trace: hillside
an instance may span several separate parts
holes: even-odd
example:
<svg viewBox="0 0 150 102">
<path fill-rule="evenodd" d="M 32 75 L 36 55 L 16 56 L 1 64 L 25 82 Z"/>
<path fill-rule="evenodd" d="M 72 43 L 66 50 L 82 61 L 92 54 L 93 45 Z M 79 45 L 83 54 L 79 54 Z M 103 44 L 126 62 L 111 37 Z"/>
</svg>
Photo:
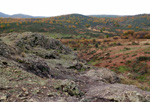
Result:
<svg viewBox="0 0 150 102">
<path fill-rule="evenodd" d="M 5 33 L 12 32 L 22 32 L 26 31 L 39 32 L 47 32 L 54 33 L 67 34 L 69 35 L 66 37 L 71 37 L 75 35 L 76 36 L 78 35 L 82 37 L 83 36 L 88 36 L 86 37 L 95 36 L 100 36 L 104 35 L 99 33 L 99 32 L 89 30 L 86 26 L 85 26 L 88 21 L 89 20 L 94 18 L 92 18 L 87 16 L 76 14 L 70 14 L 72 15 L 67 15 L 55 17 L 47 18 L 36 18 L 24 19 L 6 18 L 1 18 L 1 27 L 0 32 L 7 32 Z M 79 35 L 80 34 L 81 34 L 83 35 Z"/>
<path fill-rule="evenodd" d="M 8 17 L 10 16 L 1 12 L 0 13 L 0 17 Z"/>
<path fill-rule="evenodd" d="M 8 17 L 13 18 L 35 18 L 33 16 L 22 14 L 13 14 L 15 15 L 11 15 Z"/>
<path fill-rule="evenodd" d="M 23 33 L 6 33 L 0 35 L 0 73 L 1 74 L 0 81 L 0 101 L 3 102 L 24 102 L 22 101 L 29 102 L 149 102 L 150 98 L 150 93 L 142 90 L 132 85 L 120 84 L 120 77 L 115 73 L 106 68 L 98 68 L 88 65 L 85 61 L 78 58 L 76 53 L 69 48 L 65 46 L 59 41 L 43 34 L 34 33 L 28 32 Z"/>
<path fill-rule="evenodd" d="M 93 17 L 80 14 L 69 14 L 54 17 L 44 18 L 0 18 L 0 94 L 0 102 L 150 102 L 150 62 L 150 20 L 150 14 L 143 14 L 131 16 L 108 17 L 101 15 L 104 17 Z M 22 13 L 21 15 L 15 15 L 22 17 Z M 7 17 L 7 15 L 3 14 L 2 15 Z M 26 17 L 30 17 L 27 14 Z"/>
<path fill-rule="evenodd" d="M 127 84 L 133 84 L 142 89 L 150 91 L 150 80 L 149 82 L 150 75 L 150 68 L 149 70 L 150 64 L 150 42 L 148 36 L 146 39 L 145 35 L 150 33 L 145 31 L 144 31 L 142 32 L 137 32 L 133 33 L 132 32 L 133 36 L 129 35 L 121 36 L 119 36 L 104 38 L 82 39 L 60 39 L 62 43 L 66 45 L 71 47 L 74 51 L 77 51 L 78 55 L 78 57 L 87 61 L 87 63 L 96 67 L 104 67 L 108 68 L 113 71 L 117 73 L 122 77 L 122 81 L 120 82 Z"/>
<path fill-rule="evenodd" d="M 86 16 L 79 14 L 68 14 L 70 15 L 65 15 L 47 18 L 0 18 L 0 33 L 19 32 L 29 31 L 36 32 L 43 32 L 61 34 L 59 35 L 64 36 L 67 38 L 74 38 L 72 37 L 79 38 L 97 38 L 97 37 L 101 38 L 107 36 L 113 36 L 120 35 L 127 31 L 128 30 L 134 30 L 135 32 L 140 31 L 148 31 L 150 23 L 149 24 L 150 15 L 146 14 L 144 14 L 133 16 L 111 17 L 113 18 L 101 17 L 103 18 L 101 18 Z"/>
</svg>

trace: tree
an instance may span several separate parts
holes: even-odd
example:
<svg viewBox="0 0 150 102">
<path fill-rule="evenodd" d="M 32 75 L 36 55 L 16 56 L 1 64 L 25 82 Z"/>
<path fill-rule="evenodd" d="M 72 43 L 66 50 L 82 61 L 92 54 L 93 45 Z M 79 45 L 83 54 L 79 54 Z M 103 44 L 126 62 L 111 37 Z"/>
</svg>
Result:
<svg viewBox="0 0 150 102">
<path fill-rule="evenodd" d="M 132 24 L 131 26 L 129 23 L 128 28 L 132 28 Z"/>
<path fill-rule="evenodd" d="M 136 29 L 139 29 L 138 25 L 137 27 L 136 25 Z"/>
<path fill-rule="evenodd" d="M 85 25 L 88 29 L 90 26 L 90 24 L 85 24 Z"/>
<path fill-rule="evenodd" d="M 10 32 L 13 32 L 15 30 L 11 29 L 10 28 Z"/>
<path fill-rule="evenodd" d="M 6 26 L 2 24 L 0 27 L 0 28 L 4 29 L 5 27 Z"/>
<path fill-rule="evenodd" d="M 72 28 L 76 28 L 76 26 L 74 25 L 72 25 Z"/>
<path fill-rule="evenodd" d="M 109 38 L 109 36 L 107 35 L 104 37 Z"/>
<path fill-rule="evenodd" d="M 150 39 L 150 34 L 146 34 L 148 35 L 145 35 L 145 38 Z"/>
<path fill-rule="evenodd" d="M 102 30 L 105 31 L 105 27 L 103 27 Z"/>
<path fill-rule="evenodd" d="M 95 44 L 96 43 L 96 39 L 93 39 L 93 44 Z"/>
<path fill-rule="evenodd" d="M 98 43 L 97 44 L 96 42 L 95 47 L 98 48 Z"/>
<path fill-rule="evenodd" d="M 17 21 L 16 25 L 19 26 L 19 23 Z"/>
<path fill-rule="evenodd" d="M 10 27 L 10 24 L 7 24 L 7 27 Z"/>
</svg>

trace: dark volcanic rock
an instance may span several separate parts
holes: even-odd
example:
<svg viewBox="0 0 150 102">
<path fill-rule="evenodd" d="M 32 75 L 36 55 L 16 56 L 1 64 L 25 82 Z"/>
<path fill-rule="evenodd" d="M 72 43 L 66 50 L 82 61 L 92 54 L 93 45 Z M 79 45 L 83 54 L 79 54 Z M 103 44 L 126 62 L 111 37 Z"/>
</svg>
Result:
<svg viewBox="0 0 150 102">
<path fill-rule="evenodd" d="M 32 57 L 29 59 L 24 60 L 23 66 L 24 64 L 25 70 L 26 70 L 35 74 L 41 77 L 45 77 L 50 78 L 51 77 L 50 72 L 50 68 L 44 60 L 38 57 Z"/>
<path fill-rule="evenodd" d="M 59 59 L 61 57 L 59 55 L 56 51 L 52 53 L 46 53 L 44 57 L 46 59 Z"/>
</svg>

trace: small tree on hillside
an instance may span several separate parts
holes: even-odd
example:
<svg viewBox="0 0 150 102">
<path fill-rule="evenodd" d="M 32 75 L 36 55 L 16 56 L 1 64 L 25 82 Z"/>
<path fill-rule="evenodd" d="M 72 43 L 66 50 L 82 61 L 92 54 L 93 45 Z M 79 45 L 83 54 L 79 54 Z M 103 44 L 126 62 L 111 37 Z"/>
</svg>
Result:
<svg viewBox="0 0 150 102">
<path fill-rule="evenodd" d="M 98 43 L 97 44 L 96 42 L 95 47 L 98 48 Z"/>
<path fill-rule="evenodd" d="M 84 25 L 88 28 L 90 27 L 90 24 L 88 24 Z"/>
<path fill-rule="evenodd" d="M 129 23 L 128 28 L 132 28 L 132 24 L 131 26 Z"/>
</svg>

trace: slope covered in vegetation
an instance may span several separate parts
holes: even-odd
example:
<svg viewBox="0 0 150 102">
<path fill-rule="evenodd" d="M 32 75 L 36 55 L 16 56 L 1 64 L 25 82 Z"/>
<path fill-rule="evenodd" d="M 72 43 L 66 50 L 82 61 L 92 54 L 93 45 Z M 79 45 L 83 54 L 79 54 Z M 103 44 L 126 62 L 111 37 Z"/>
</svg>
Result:
<svg viewBox="0 0 150 102">
<path fill-rule="evenodd" d="M 119 35 L 123 33 L 127 30 L 131 30 L 138 31 L 148 30 L 149 28 L 150 22 L 149 24 L 150 15 L 146 14 L 133 16 L 127 16 L 111 18 L 112 17 L 105 17 L 101 18 L 86 16 L 78 14 L 71 14 L 69 15 L 64 15 L 55 17 L 45 18 L 0 18 L 0 33 L 4 32 L 8 33 L 9 32 L 14 32 L 12 31 L 19 32 L 29 31 L 36 32 L 45 32 L 56 33 L 67 34 L 71 35 L 68 37 L 73 37 L 79 35 L 82 37 L 87 37 L 85 36 L 92 37 L 99 37 L 108 35 L 109 36 Z"/>
</svg>

